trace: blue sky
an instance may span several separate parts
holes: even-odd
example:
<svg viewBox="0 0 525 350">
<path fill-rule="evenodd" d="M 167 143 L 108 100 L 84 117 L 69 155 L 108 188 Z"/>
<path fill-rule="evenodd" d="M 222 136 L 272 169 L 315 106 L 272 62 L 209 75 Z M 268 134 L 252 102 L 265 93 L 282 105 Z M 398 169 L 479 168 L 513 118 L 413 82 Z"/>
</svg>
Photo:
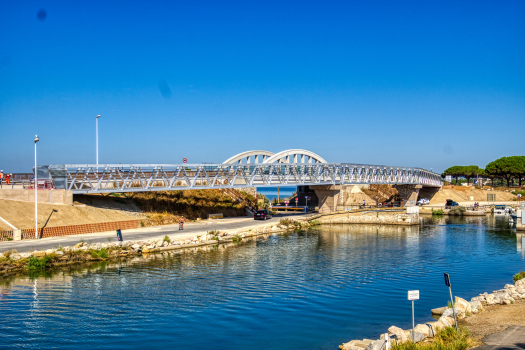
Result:
<svg viewBox="0 0 525 350">
<path fill-rule="evenodd" d="M 220 162 L 244 150 L 261 149 L 275 152 L 298 147 L 316 152 L 328 161 L 415 166 L 441 171 L 452 165 L 485 165 L 498 157 L 525 154 L 521 134 L 525 119 L 525 1 L 259 1 L 124 1 L 1 1 L 0 14 L 0 168 L 9 172 L 30 172 L 33 161 L 33 138 L 39 134 L 39 164 L 95 163 L 95 116 L 100 113 L 99 136 L 99 163 L 180 163 L 184 156 L 192 163 Z M 37 13 L 43 9 L 46 17 L 38 19 Z"/>
</svg>

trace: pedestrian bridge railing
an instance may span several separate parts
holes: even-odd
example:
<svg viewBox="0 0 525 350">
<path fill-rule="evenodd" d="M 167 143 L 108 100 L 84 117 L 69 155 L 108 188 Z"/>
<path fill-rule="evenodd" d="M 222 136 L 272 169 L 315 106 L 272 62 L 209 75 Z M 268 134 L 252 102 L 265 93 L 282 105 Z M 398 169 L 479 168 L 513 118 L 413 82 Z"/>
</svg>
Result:
<svg viewBox="0 0 525 350">
<path fill-rule="evenodd" d="M 419 168 L 399 167 L 338 163 L 288 164 L 275 163 L 273 164 L 200 164 L 196 165 L 180 164 L 149 164 L 145 165 L 127 164 L 106 164 L 102 165 L 86 164 L 49 165 L 48 169 L 55 188 L 70 190 L 74 193 L 98 193 L 155 191 L 174 190 L 282 186 L 311 185 L 383 184 L 408 184 L 438 187 L 442 184 L 441 175 Z"/>
</svg>

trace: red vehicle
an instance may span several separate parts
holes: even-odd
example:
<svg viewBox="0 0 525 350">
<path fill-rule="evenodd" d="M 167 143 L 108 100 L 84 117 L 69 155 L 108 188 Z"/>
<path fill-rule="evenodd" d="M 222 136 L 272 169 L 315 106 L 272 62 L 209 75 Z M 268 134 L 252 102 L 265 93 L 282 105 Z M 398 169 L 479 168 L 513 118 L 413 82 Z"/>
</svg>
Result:
<svg viewBox="0 0 525 350">
<path fill-rule="evenodd" d="M 259 220 L 264 220 L 271 219 L 272 217 L 271 213 L 268 210 L 264 209 L 262 210 L 257 210 L 254 214 L 254 220 L 261 219 Z"/>
</svg>

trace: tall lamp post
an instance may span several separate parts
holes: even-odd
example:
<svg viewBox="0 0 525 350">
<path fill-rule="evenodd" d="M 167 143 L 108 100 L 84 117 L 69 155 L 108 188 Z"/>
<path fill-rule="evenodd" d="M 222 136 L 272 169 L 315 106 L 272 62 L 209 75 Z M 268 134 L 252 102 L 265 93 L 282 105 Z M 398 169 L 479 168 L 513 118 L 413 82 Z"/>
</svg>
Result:
<svg viewBox="0 0 525 350">
<path fill-rule="evenodd" d="M 35 142 L 35 166 L 34 170 L 35 174 L 34 181 L 34 186 L 35 206 L 35 239 L 38 239 L 38 231 L 37 210 L 37 185 L 38 187 L 37 178 L 37 143 L 39 139 L 37 135 L 35 135 L 34 144 Z"/>
<path fill-rule="evenodd" d="M 100 118 L 100 115 L 97 115 L 96 118 L 96 160 L 97 170 L 98 168 L 98 118 Z"/>
</svg>

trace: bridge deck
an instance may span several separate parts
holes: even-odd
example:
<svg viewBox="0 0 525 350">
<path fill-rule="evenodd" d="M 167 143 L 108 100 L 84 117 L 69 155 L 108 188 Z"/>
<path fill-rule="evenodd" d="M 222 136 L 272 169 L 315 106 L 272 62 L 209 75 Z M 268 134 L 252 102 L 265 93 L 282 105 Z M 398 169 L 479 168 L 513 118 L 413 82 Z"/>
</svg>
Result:
<svg viewBox="0 0 525 350">
<path fill-rule="evenodd" d="M 441 175 L 420 168 L 400 167 L 339 163 L 287 164 L 275 163 L 273 164 L 208 164 L 204 165 L 172 164 L 106 164 L 102 165 L 82 164 L 50 165 L 48 170 L 56 188 L 71 190 L 75 193 L 143 192 L 150 191 L 252 187 L 311 185 L 387 184 L 404 184 L 421 185 L 425 187 L 440 187 L 442 183 Z"/>
</svg>

